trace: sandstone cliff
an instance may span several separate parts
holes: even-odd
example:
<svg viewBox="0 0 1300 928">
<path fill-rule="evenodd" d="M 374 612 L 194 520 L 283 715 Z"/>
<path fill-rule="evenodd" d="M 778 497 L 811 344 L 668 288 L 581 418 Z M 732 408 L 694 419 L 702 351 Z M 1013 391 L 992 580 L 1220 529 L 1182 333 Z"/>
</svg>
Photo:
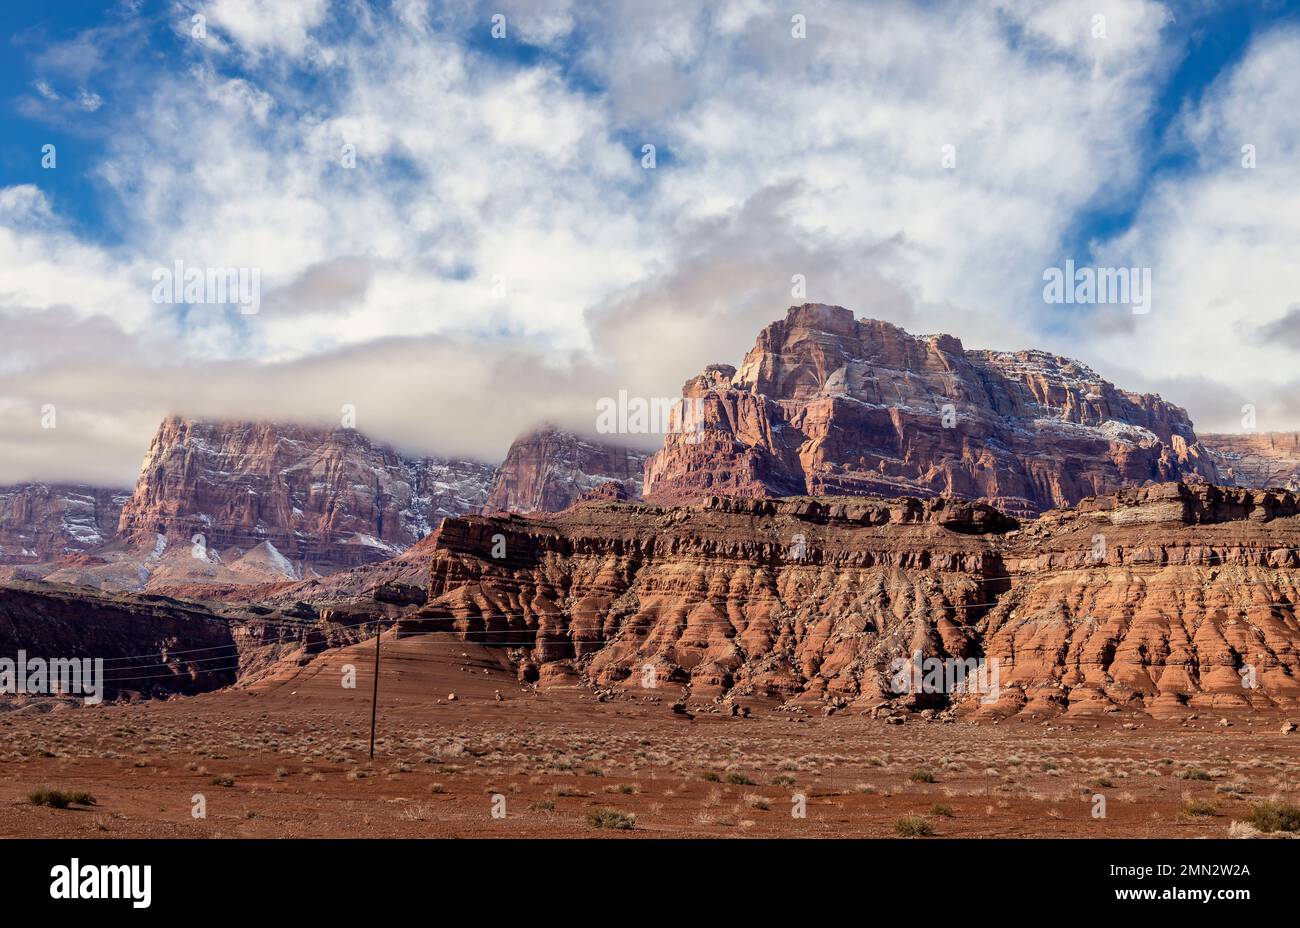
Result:
<svg viewBox="0 0 1300 928">
<path fill-rule="evenodd" d="M 313 587 L 323 576 L 354 566 L 392 564 L 367 576 L 410 579 L 423 573 L 426 561 L 407 567 L 399 556 L 427 536 L 444 517 L 483 509 L 560 511 L 584 495 L 615 499 L 638 496 L 645 454 L 593 442 L 548 426 L 519 437 L 500 469 L 479 462 L 406 457 L 351 430 L 326 430 L 285 423 L 199 421 L 174 416 L 164 420 L 149 448 L 134 492 L 33 484 L 0 489 L 0 577 L 50 581 L 113 590 L 178 592 L 188 596 L 235 596 L 234 589 L 301 582 L 323 596 L 346 597 L 359 580 L 349 577 L 336 586 Z"/>
<path fill-rule="evenodd" d="M 1155 714 L 1174 714 L 1187 709 L 1294 706 L 1300 698 L 1300 626 L 1296 611 L 1300 561 L 1300 499 L 1295 494 L 1174 484 L 1122 491 L 1109 498 L 1087 501 L 1076 510 L 1050 514 L 1021 533 L 1003 554 L 1014 583 L 981 624 L 985 653 L 1000 659 L 1006 691 L 1001 709 L 1085 713 L 1115 706 L 1140 706 Z"/>
<path fill-rule="evenodd" d="M 639 496 L 646 455 L 638 451 L 589 440 L 551 425 L 545 425 L 518 438 L 512 444 L 494 479 L 484 509 L 488 511 L 523 512 L 559 512 L 570 506 L 582 495 L 612 481 L 622 484 L 624 492 L 633 497 Z M 601 492 L 620 492 L 612 489 Z"/>
<path fill-rule="evenodd" d="M 445 632 L 518 650 L 521 675 L 555 683 L 582 674 L 602 686 L 689 686 L 697 694 L 770 695 L 869 707 L 889 700 L 982 713 L 1094 713 L 1125 707 L 1170 714 L 1205 708 L 1294 706 L 1300 698 L 1300 627 L 1295 606 L 1300 578 L 1300 499 L 1296 495 L 1167 483 L 1092 499 L 1021 526 L 987 505 L 940 499 L 711 499 L 690 508 L 591 502 L 552 516 L 459 517 L 445 521 L 433 538 L 428 605 L 402 621 L 403 634 Z M 920 652 L 926 658 L 997 661 L 999 687 L 981 695 L 899 689 L 894 662 Z"/>
<path fill-rule="evenodd" d="M 475 510 L 484 503 L 493 468 L 479 462 L 405 458 L 392 449 L 377 445 L 355 430 L 331 430 L 272 423 L 196 421 L 172 416 L 163 422 L 147 453 L 134 494 L 121 513 L 119 535 L 137 549 L 191 548 L 196 534 L 212 558 L 228 562 L 258 548 L 259 556 L 291 578 L 392 558 L 430 532 L 443 517 Z"/>
<path fill-rule="evenodd" d="M 1219 472 L 1222 482 L 1263 489 L 1277 487 L 1295 490 L 1300 489 L 1300 432 L 1267 432 L 1239 434 L 1206 434 L 1200 436 L 1201 443 L 1209 450 Z"/>
<path fill-rule="evenodd" d="M 116 536 L 120 512 L 130 497 L 130 491 L 75 485 L 51 485 L 32 483 L 0 488 L 0 564 L 30 564 L 51 562 L 63 557 L 82 555 L 112 541 Z"/>
<path fill-rule="evenodd" d="M 702 402 L 702 431 L 667 435 L 664 447 L 646 463 L 645 498 L 664 503 L 694 502 L 716 493 L 742 496 L 911 494 L 983 499 L 1015 515 L 1030 515 L 1127 485 L 1183 479 L 1215 479 L 1215 468 L 1199 445 L 1186 412 L 1158 397 L 1121 391 L 1078 362 L 1039 351 L 1006 352 L 968 351 L 951 335 L 917 337 L 883 321 L 855 320 L 850 310 L 805 303 L 765 329 L 739 369 L 714 364 L 684 386 L 683 396 Z"/>
</svg>

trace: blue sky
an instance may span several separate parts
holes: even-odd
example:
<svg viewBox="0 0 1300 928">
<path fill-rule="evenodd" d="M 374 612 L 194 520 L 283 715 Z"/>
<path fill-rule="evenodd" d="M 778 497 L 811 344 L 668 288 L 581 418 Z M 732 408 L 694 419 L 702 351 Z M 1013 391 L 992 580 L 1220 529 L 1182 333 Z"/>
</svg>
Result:
<svg viewBox="0 0 1300 928">
<path fill-rule="evenodd" d="M 1300 349 L 1300 207 L 1299 3 L 1154 0 L 806 3 L 806 37 L 794 36 L 788 5 L 764 0 L 646 3 L 299 0 L 67 0 L 0 7 L 0 320 L 12 349 L 0 356 L 0 436 L 11 478 L 44 475 L 69 449 L 32 443 L 31 410 L 48 400 L 68 409 L 91 472 L 127 475 L 160 414 L 269 415 L 328 421 L 343 402 L 366 409 L 366 430 L 411 449 L 492 457 L 536 419 L 581 420 L 594 397 L 619 391 L 662 397 L 708 362 L 737 362 L 760 328 L 794 302 L 792 276 L 808 280 L 807 296 L 924 332 L 949 331 L 971 347 L 1041 347 L 1078 357 L 1125 388 L 1158 392 L 1188 407 L 1200 429 L 1234 430 L 1244 404 L 1257 406 L 1262 428 L 1300 428 L 1293 354 Z M 1057 306 L 1042 301 L 1042 274 L 1065 262 L 1153 269 L 1156 299 L 1149 316 L 1113 306 Z M 155 303 L 151 275 L 178 261 L 197 267 L 257 268 L 262 310 Z M 417 396 L 429 415 L 413 427 L 401 393 Z M 57 146 L 57 168 L 40 166 L 44 144 Z M 1258 166 L 1243 167 L 1242 145 L 1257 149 Z M 652 171 L 640 161 L 643 144 L 657 148 Z M 496 11 L 505 13 L 506 36 L 491 34 Z"/>
<path fill-rule="evenodd" d="M 7 37 L 11 52 L 0 58 L 0 90 L 6 104 L 0 110 L 0 164 L 4 184 L 29 183 L 41 186 L 82 236 L 109 244 L 120 243 L 123 233 L 112 193 L 96 181 L 95 168 L 104 151 L 104 134 L 114 130 L 114 109 L 148 92 L 148 74 L 161 71 L 174 73 L 186 66 L 188 44 L 174 27 L 178 5 L 168 0 L 61 0 L 57 4 L 31 3 L 0 6 L 0 34 Z M 1241 59 L 1255 33 L 1300 20 L 1300 2 L 1244 0 L 1221 4 L 1171 4 L 1176 24 L 1171 31 L 1177 50 L 1177 65 L 1164 75 L 1146 129 L 1149 151 L 1138 196 L 1080 211 L 1072 231 L 1076 254 L 1087 254 L 1091 240 L 1116 235 L 1132 221 L 1140 203 L 1140 191 L 1158 174 L 1182 170 L 1190 156 L 1183 149 L 1164 150 L 1163 138 L 1185 107 L 1194 106 L 1215 79 Z M 63 82 L 52 89 L 70 99 L 86 85 L 117 91 L 108 101 L 109 111 L 27 114 L 18 101 L 35 93 L 38 84 L 52 81 L 42 56 L 59 43 L 72 43 L 96 28 L 120 34 L 120 45 L 102 51 L 128 60 L 104 63 L 86 82 Z M 471 52 L 509 66 L 555 65 L 575 90 L 598 95 L 603 90 L 600 78 L 583 67 L 579 55 L 590 39 L 579 24 L 563 43 L 551 47 L 534 45 L 508 31 L 505 42 L 492 39 L 489 29 L 468 30 L 460 38 Z M 305 102 L 330 99 L 331 90 L 321 76 L 305 70 L 294 76 Z M 63 170 L 43 171 L 37 154 L 46 143 L 57 145 Z M 347 29 L 351 18 L 344 4 L 338 4 L 321 32 Z M 249 70 L 233 62 L 228 73 L 249 76 Z M 634 134 L 623 135 L 630 149 L 638 148 Z M 660 164 L 671 160 L 671 153 L 660 152 Z M 382 10 L 388 3 L 371 4 Z"/>
<path fill-rule="evenodd" d="M 1179 44 L 1176 66 L 1164 78 L 1159 87 L 1154 108 L 1145 131 L 1150 154 L 1144 165 L 1144 177 L 1138 186 L 1139 194 L 1118 205 L 1083 211 L 1078 220 L 1075 235 L 1081 251 L 1087 251 L 1090 241 L 1119 234 L 1133 221 L 1141 202 L 1141 191 L 1150 185 L 1157 175 L 1175 173 L 1186 169 L 1192 156 L 1186 148 L 1165 145 L 1166 137 L 1184 111 L 1199 104 L 1202 95 L 1223 74 L 1241 60 L 1255 34 L 1300 20 L 1300 2 L 1270 2 L 1239 2 L 1214 5 L 1189 4 L 1183 11 L 1174 6 Z"/>
</svg>

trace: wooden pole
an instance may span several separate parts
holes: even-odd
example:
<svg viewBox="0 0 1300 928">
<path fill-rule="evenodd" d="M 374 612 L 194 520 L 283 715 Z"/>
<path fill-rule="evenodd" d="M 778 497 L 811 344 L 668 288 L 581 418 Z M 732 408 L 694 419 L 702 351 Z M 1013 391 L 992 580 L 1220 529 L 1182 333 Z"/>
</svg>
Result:
<svg viewBox="0 0 1300 928">
<path fill-rule="evenodd" d="M 373 689 L 372 696 L 372 711 L 369 755 L 373 762 L 375 741 L 377 710 L 377 699 L 380 662 L 380 639 L 382 631 L 382 625 L 378 626 L 375 638 L 376 642 Z"/>
</svg>

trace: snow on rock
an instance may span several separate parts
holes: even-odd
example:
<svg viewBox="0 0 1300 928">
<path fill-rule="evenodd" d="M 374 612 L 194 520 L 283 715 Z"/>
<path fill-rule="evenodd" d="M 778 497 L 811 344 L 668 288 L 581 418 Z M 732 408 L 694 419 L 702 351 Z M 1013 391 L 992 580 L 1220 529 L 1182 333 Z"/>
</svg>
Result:
<svg viewBox="0 0 1300 928">
<path fill-rule="evenodd" d="M 250 551 L 265 541 L 288 562 L 322 573 L 382 560 L 401 552 L 434 530 L 446 515 L 475 511 L 485 502 L 494 467 L 480 462 L 407 457 L 352 430 L 263 422 L 212 422 L 172 416 L 163 422 L 147 453 L 136 490 L 122 511 L 119 533 L 132 545 L 145 549 L 159 532 L 174 543 L 201 533 L 209 549 Z"/>
<path fill-rule="evenodd" d="M 129 491 L 77 485 L 27 483 L 0 487 L 0 564 L 22 564 L 52 561 L 62 556 L 83 554 L 111 541 L 116 537 L 120 512 L 130 497 Z"/>
<path fill-rule="evenodd" d="M 644 495 L 651 503 L 697 503 L 714 496 L 768 497 L 793 495 L 946 496 L 985 500 L 1018 516 L 1029 516 L 1133 483 L 1216 478 L 1215 466 L 1197 440 L 1187 413 L 1157 396 L 1121 391 L 1083 363 L 1044 351 L 970 351 L 951 335 L 916 337 L 887 322 L 856 318 L 849 309 L 821 304 L 803 304 L 763 329 L 738 369 L 714 364 L 684 385 L 683 396 L 703 403 L 703 430 L 695 436 L 669 435 L 646 464 Z"/>
</svg>

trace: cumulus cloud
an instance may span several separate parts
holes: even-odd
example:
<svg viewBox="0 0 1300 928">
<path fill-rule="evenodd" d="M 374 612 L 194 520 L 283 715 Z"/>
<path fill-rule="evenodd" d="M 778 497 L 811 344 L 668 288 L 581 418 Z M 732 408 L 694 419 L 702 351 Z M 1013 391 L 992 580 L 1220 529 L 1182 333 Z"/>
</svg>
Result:
<svg viewBox="0 0 1300 928">
<path fill-rule="evenodd" d="M 291 282 L 268 293 L 262 302 L 269 312 L 280 314 L 337 312 L 364 299 L 372 279 L 372 268 L 368 259 L 363 256 L 343 255 L 308 267 Z"/>
<path fill-rule="evenodd" d="M 596 399 L 626 388 L 635 395 L 670 396 L 707 362 L 738 362 L 760 327 L 804 299 L 834 303 L 923 332 L 950 331 L 977 348 L 1057 347 L 1104 369 L 1099 353 L 1128 361 L 1142 326 L 1169 320 L 1098 315 L 1064 335 L 1057 311 L 1041 303 L 1041 269 L 1057 264 L 1079 213 L 1138 195 L 1144 124 L 1179 49 L 1166 6 L 1144 0 L 1101 3 L 827 3 L 808 8 L 806 39 L 793 38 L 790 9 L 774 2 L 500 3 L 508 38 L 496 40 L 480 3 L 404 1 L 385 8 L 336 0 L 186 0 L 165 11 L 181 49 L 139 94 L 141 65 L 99 54 L 65 98 L 94 78 L 110 126 L 95 176 L 124 233 L 118 242 L 82 238 L 35 186 L 0 187 L 0 322 L 12 336 L 0 358 L 0 482 L 37 477 L 129 484 L 155 424 L 165 412 L 337 422 L 342 404 L 356 405 L 360 428 L 409 451 L 500 458 L 514 435 L 544 417 L 589 430 Z M 1240 233 L 1226 207 L 1244 191 L 1276 211 L 1293 129 L 1281 101 L 1295 89 L 1280 49 L 1265 43 L 1181 125 L 1203 163 L 1151 194 L 1131 237 L 1103 244 L 1109 254 L 1158 259 L 1157 300 L 1241 299 L 1227 271 L 1203 292 L 1206 248 Z M 256 316 L 223 306 L 154 304 L 151 274 L 179 260 L 190 266 L 258 269 L 264 297 Z M 1195 338 L 1174 326 L 1164 335 L 1178 347 L 1132 373 L 1143 385 L 1200 383 L 1212 373 L 1175 354 Z M 1261 167 L 1248 181 L 1222 166 L 1224 146 L 1247 134 L 1258 141 Z M 1187 236 L 1178 220 L 1192 192 L 1205 232 Z M 1244 327 L 1234 337 L 1251 338 L 1295 298 Z M 57 434 L 39 428 L 46 403 L 60 410 Z M 208 36 L 191 36 L 193 13 L 207 16 Z M 656 146 L 656 168 L 642 168 L 645 144 Z M 48 59 L 70 80 L 68 52 Z M 1192 275 L 1183 291 L 1166 282 L 1168 273 Z M 806 298 L 791 293 L 795 274 L 806 280 Z M 1283 220 L 1255 219 L 1265 237 Z"/>
<path fill-rule="evenodd" d="M 1097 246 L 1100 265 L 1152 267 L 1154 298 L 1150 314 L 1135 318 L 1129 332 L 1095 332 L 1086 322 L 1080 327 L 1081 347 L 1097 360 L 1097 367 L 1144 389 L 1196 379 L 1214 386 L 1207 393 L 1234 398 L 1232 405 L 1168 391 L 1167 396 L 1188 405 L 1202 430 L 1239 431 L 1243 404 L 1253 404 L 1261 431 L 1300 428 L 1291 381 L 1298 350 L 1295 302 L 1300 289 L 1300 187 L 1300 123 L 1293 104 L 1300 91 L 1300 76 L 1292 65 L 1300 54 L 1300 30 L 1281 29 L 1256 37 L 1239 62 L 1208 88 L 1199 105 L 1183 111 L 1169 143 L 1191 154 L 1188 167 L 1161 180 L 1147 193 L 1131 229 Z"/>
<path fill-rule="evenodd" d="M 311 32 L 325 21 L 330 0 L 212 0 L 199 7 L 200 13 L 219 31 L 227 33 L 241 49 L 255 56 L 271 52 L 279 52 L 292 57 L 304 55 L 311 43 Z"/>
</svg>

